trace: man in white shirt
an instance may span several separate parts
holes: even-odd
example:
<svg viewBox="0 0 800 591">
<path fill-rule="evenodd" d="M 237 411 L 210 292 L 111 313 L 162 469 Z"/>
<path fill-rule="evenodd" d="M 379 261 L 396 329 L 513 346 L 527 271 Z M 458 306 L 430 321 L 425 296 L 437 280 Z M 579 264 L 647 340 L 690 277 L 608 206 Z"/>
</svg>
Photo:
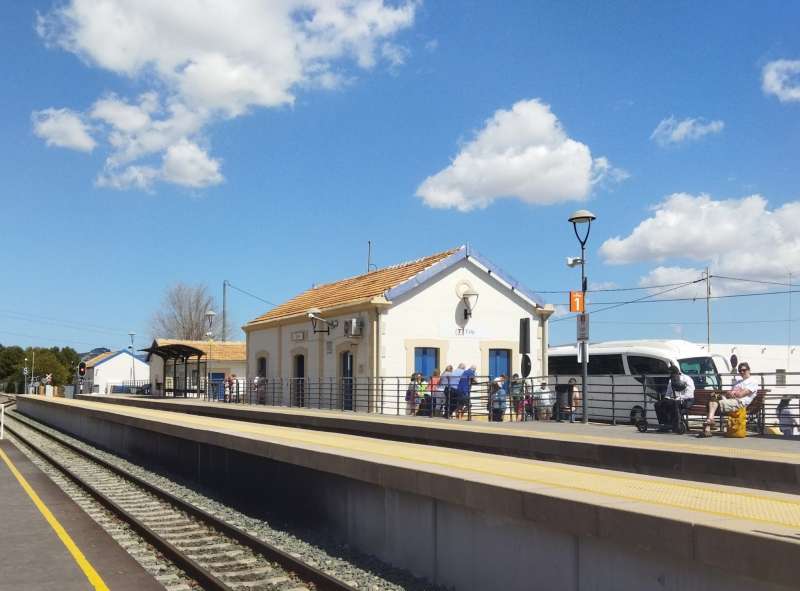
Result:
<svg viewBox="0 0 800 591">
<path fill-rule="evenodd" d="M 670 429 L 674 429 L 680 419 L 680 409 L 686 408 L 693 405 L 695 385 L 691 377 L 681 373 L 680 369 L 676 366 L 671 366 L 670 371 L 670 376 L 664 398 L 655 403 L 655 408 L 661 431 L 667 431 Z"/>
<path fill-rule="evenodd" d="M 718 400 L 710 400 L 708 406 L 709 411 L 704 426 L 704 431 L 698 436 L 703 437 L 710 437 L 715 414 L 716 414 L 718 407 L 723 414 L 733 412 L 741 408 L 746 408 L 754 399 L 760 387 L 758 380 L 751 375 L 749 363 L 741 362 L 738 366 L 739 377 L 735 378 L 731 389 Z"/>
</svg>

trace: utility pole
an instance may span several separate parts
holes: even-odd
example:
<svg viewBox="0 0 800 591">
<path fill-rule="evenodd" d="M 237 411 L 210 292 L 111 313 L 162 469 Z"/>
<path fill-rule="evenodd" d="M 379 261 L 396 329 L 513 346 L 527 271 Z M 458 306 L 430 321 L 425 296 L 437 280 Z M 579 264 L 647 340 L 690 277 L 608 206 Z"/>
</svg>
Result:
<svg viewBox="0 0 800 591">
<path fill-rule="evenodd" d="M 368 240 L 368 248 L 367 269 L 367 273 L 371 272 L 370 271 L 371 265 L 371 240 Z"/>
<path fill-rule="evenodd" d="M 706 283 L 706 301 L 707 323 L 707 351 L 710 355 L 711 327 L 710 304 L 711 291 L 709 267 L 706 267 L 705 271 Z"/>
<path fill-rule="evenodd" d="M 224 342 L 227 338 L 227 288 L 229 284 L 228 280 L 223 280 L 223 298 L 222 327 L 222 339 Z"/>
<path fill-rule="evenodd" d="M 792 274 L 790 270 L 788 274 L 788 310 L 787 329 L 788 333 L 787 338 L 787 362 L 786 371 L 791 372 L 791 348 L 792 326 Z"/>
</svg>

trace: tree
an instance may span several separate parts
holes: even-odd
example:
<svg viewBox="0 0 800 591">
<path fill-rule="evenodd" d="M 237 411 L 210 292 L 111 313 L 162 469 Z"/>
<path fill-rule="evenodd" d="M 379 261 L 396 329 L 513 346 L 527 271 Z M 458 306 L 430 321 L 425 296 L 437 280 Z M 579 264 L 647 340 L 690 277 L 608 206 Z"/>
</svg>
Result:
<svg viewBox="0 0 800 591">
<path fill-rule="evenodd" d="M 33 376 L 42 380 L 48 374 L 52 374 L 52 385 L 62 385 L 71 381 L 71 377 L 67 369 L 62 364 L 58 357 L 51 349 L 35 348 L 35 365 L 33 369 Z M 33 359 L 33 349 L 28 348 L 27 353 L 29 363 Z"/>
<path fill-rule="evenodd" d="M 74 376 L 77 371 L 78 365 L 81 360 L 80 355 L 72 347 L 64 347 L 60 349 L 54 348 L 53 349 L 59 360 L 66 370 L 69 376 Z"/>
<path fill-rule="evenodd" d="M 0 378 L 6 378 L 21 372 L 24 363 L 25 353 L 21 347 L 15 346 L 11 346 L 7 347 L 3 347 L 0 353 Z"/>
<path fill-rule="evenodd" d="M 208 326 L 205 313 L 210 310 L 217 312 L 213 324 L 213 338 L 217 340 L 225 339 L 222 334 L 221 317 L 214 299 L 208 292 L 207 285 L 190 285 L 178 283 L 166 290 L 160 309 L 154 314 L 151 324 L 151 329 L 155 337 L 194 340 L 207 340 Z"/>
</svg>

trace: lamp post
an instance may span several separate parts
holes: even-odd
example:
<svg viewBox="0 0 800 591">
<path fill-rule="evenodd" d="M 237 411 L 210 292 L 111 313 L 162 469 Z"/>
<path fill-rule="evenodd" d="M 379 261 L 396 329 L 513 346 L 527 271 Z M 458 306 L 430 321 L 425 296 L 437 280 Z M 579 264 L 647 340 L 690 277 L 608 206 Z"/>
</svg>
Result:
<svg viewBox="0 0 800 591">
<path fill-rule="evenodd" d="M 131 341 L 130 350 L 132 356 L 131 361 L 131 376 L 132 386 L 135 387 L 135 383 L 136 379 L 135 374 L 135 355 L 134 340 L 136 333 L 134 332 L 128 332 Z"/>
<path fill-rule="evenodd" d="M 210 309 L 206 311 L 205 315 L 207 326 L 207 330 L 206 335 L 208 339 L 209 343 L 207 358 L 207 395 L 210 395 L 209 388 L 211 385 L 211 373 L 210 369 L 211 352 L 213 337 L 213 330 L 212 330 L 214 318 L 216 314 L 214 311 Z"/>
<path fill-rule="evenodd" d="M 581 326 L 586 327 L 588 318 L 585 309 L 585 297 L 587 289 L 587 279 L 585 273 L 585 248 L 589 235 L 592 221 L 596 220 L 596 216 L 588 210 L 579 210 L 570 215 L 569 222 L 572 223 L 574 232 L 581 246 L 581 255 L 580 259 L 581 271 L 581 289 L 583 297 L 584 307 L 579 317 L 579 322 Z M 581 353 L 582 389 L 582 423 L 588 423 L 588 394 L 587 390 L 588 376 L 588 333 L 586 337 L 579 340 L 579 345 Z M 586 230 L 583 236 L 579 233 L 578 225 L 586 224 Z"/>
<path fill-rule="evenodd" d="M 27 379 L 28 375 L 28 371 L 27 364 L 28 360 L 26 356 L 24 359 L 24 368 L 23 372 L 24 378 L 24 387 L 23 394 L 27 395 L 28 393 Z"/>
</svg>

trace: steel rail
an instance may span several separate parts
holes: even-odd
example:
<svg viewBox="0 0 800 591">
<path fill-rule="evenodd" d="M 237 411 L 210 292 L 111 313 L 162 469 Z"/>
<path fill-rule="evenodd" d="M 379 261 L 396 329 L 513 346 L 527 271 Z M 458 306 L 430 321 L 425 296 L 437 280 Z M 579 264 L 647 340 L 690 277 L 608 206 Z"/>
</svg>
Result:
<svg viewBox="0 0 800 591">
<path fill-rule="evenodd" d="M 84 450 L 77 446 L 56 437 L 16 413 L 9 416 L 32 430 L 61 445 L 83 457 L 102 466 L 117 475 L 139 486 L 152 494 L 189 514 L 225 535 L 276 563 L 286 570 L 294 573 L 300 578 L 309 583 L 313 583 L 317 589 L 327 591 L 354 591 L 354 587 L 310 565 L 275 546 L 250 534 L 244 530 L 221 519 L 156 486 L 137 476 L 128 473 L 117 466 Z M 12 433 L 67 476 L 94 496 L 93 491 L 84 488 L 92 486 L 82 482 L 78 476 L 70 473 L 68 468 L 60 466 L 57 460 L 52 459 L 11 429 Z M 226 584 L 215 579 L 221 587 L 208 587 L 212 589 L 230 589 Z M 191 572 L 179 564 L 191 577 L 200 582 Z M 199 565 L 195 565 L 198 569 L 205 570 Z M 109 498 L 108 503 L 115 504 Z M 6 429 L 10 430 L 7 423 Z M 215 578 L 207 573 L 209 577 Z"/>
</svg>

